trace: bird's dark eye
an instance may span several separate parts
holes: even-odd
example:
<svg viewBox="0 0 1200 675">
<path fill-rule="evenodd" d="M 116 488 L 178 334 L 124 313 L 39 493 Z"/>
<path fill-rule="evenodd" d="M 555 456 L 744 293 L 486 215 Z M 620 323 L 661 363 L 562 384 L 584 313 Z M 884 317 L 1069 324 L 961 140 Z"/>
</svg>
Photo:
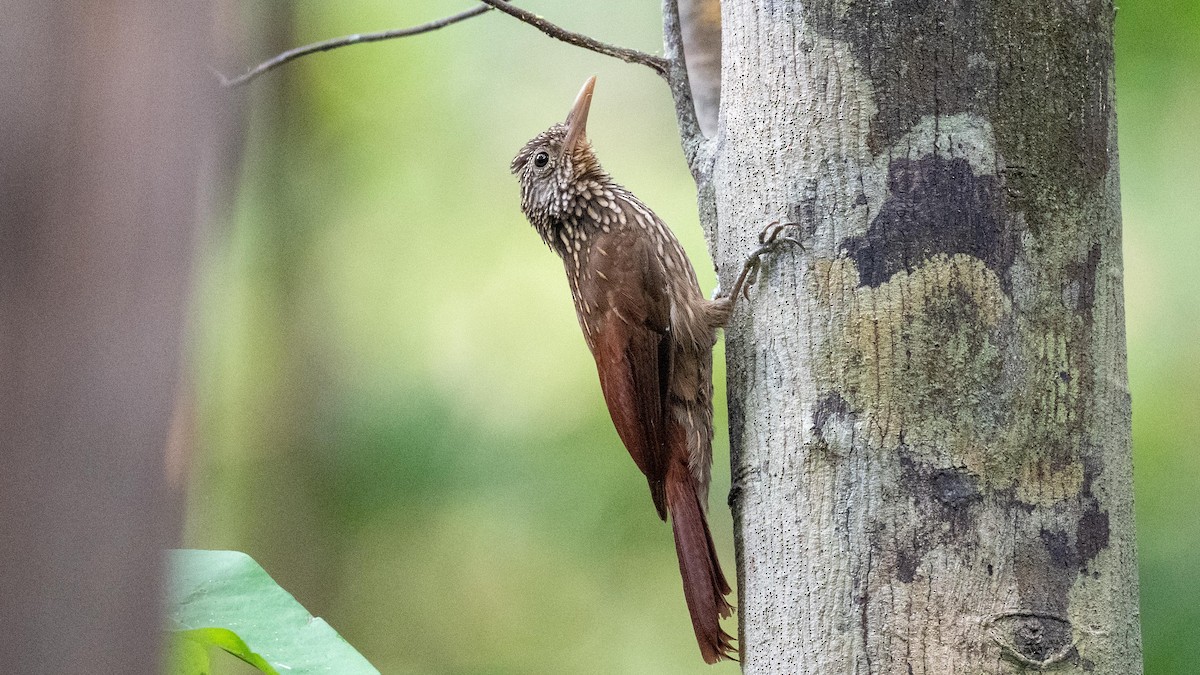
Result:
<svg viewBox="0 0 1200 675">
<path fill-rule="evenodd" d="M 546 152 L 542 151 L 537 153 L 534 158 L 534 163 L 536 167 L 540 168 L 546 166 L 549 160 L 549 156 Z"/>
</svg>

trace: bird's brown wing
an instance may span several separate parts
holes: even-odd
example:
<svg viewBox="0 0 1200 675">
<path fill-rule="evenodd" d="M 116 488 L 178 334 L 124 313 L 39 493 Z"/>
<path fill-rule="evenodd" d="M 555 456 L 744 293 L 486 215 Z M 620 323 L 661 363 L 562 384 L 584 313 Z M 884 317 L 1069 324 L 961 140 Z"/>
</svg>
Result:
<svg viewBox="0 0 1200 675">
<path fill-rule="evenodd" d="M 602 235 L 590 246 L 589 257 L 593 273 L 580 281 L 579 293 L 592 309 L 592 340 L 603 393 L 616 430 L 635 462 L 647 478 L 654 503 L 660 517 L 666 519 L 665 479 L 668 463 L 665 445 L 668 385 L 671 371 L 670 306 L 663 270 L 651 242 L 642 233 L 625 230 Z"/>
<path fill-rule="evenodd" d="M 636 463 L 646 475 L 659 517 L 670 513 L 685 597 L 701 653 L 706 662 L 713 663 L 734 654 L 733 638 L 721 628 L 720 620 L 732 611 L 725 597 L 730 591 L 719 565 L 698 489 L 699 485 L 688 464 L 688 430 L 671 416 L 667 400 L 672 374 L 672 337 L 670 331 L 670 304 L 664 270 L 652 241 L 637 230 L 613 233 L 596 241 L 589 253 L 590 274 L 578 289 L 585 308 L 593 308 L 588 320 L 595 355 L 605 399 L 618 432 Z"/>
</svg>

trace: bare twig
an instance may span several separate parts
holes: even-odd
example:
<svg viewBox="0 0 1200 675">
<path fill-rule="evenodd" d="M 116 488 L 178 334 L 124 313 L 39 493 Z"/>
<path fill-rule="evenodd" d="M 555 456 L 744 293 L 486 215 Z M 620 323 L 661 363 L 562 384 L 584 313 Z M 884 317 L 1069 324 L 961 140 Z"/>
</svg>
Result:
<svg viewBox="0 0 1200 675">
<path fill-rule="evenodd" d="M 711 173 L 711 145 L 703 134 L 694 103 L 693 93 L 684 56 L 682 30 L 678 0 L 663 0 L 664 42 L 664 51 L 668 68 L 665 78 L 671 90 L 681 137 L 681 141 L 688 165 L 698 185 L 706 181 Z"/>
<path fill-rule="evenodd" d="M 363 34 L 357 34 L 335 38 L 299 47 L 283 52 L 268 60 L 263 62 L 237 77 L 231 79 L 215 71 L 223 87 L 235 87 L 246 83 L 264 73 L 306 55 L 352 45 L 406 37 L 436 30 L 490 11 L 492 7 L 490 3 L 479 5 L 469 10 L 413 27 Z"/>
<path fill-rule="evenodd" d="M 510 5 L 508 0 L 482 0 L 482 4 L 468 10 L 414 27 L 339 37 L 291 49 L 257 65 L 238 77 L 228 78 L 214 70 L 224 87 L 234 87 L 244 84 L 264 73 L 306 55 L 352 45 L 406 37 L 436 30 L 487 12 L 494 8 L 536 28 L 552 38 L 630 63 L 648 66 L 662 77 L 669 80 L 668 71 L 670 65 L 667 59 L 631 49 L 606 44 L 585 35 L 564 29 L 529 11 Z"/>
<path fill-rule="evenodd" d="M 628 63 L 644 65 L 650 68 L 665 79 L 669 79 L 668 72 L 670 65 L 667 59 L 631 49 L 609 45 L 582 34 L 566 30 L 533 13 L 510 4 L 505 0 L 481 0 L 486 4 L 536 28 L 550 37 L 567 43 L 605 55 L 617 58 Z"/>
</svg>

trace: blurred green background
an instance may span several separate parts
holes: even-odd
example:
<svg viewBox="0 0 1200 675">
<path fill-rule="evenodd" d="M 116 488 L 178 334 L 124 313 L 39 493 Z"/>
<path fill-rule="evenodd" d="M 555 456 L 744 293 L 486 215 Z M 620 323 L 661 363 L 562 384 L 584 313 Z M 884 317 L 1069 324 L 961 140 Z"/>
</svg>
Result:
<svg viewBox="0 0 1200 675">
<path fill-rule="evenodd" d="M 642 673 L 737 672 L 733 663 L 707 668 L 699 659 L 685 611 L 669 528 L 655 517 L 645 487 L 610 424 L 557 261 L 522 218 L 508 161 L 526 139 L 562 117 L 585 76 L 600 75 L 589 131 L 608 169 L 670 223 L 694 259 L 705 290 L 714 286 L 666 89 L 649 71 L 559 44 L 496 12 L 435 33 L 318 55 L 271 74 L 236 94 L 248 104 L 244 159 L 228 192 L 231 201 L 203 244 L 193 352 L 199 435 L 189 503 L 186 545 L 247 550 L 312 611 L 326 618 L 384 673 Z M 1200 428 L 1200 55 L 1200 4 L 1192 0 L 1123 2 L 1117 19 L 1117 72 L 1130 376 L 1132 388 L 1143 625 L 1147 673 L 1185 673 L 1200 661 L 1200 457 L 1192 448 Z M 268 52 L 336 35 L 416 24 L 469 6 L 445 0 L 323 2 L 300 0 L 225 18 L 265 41 L 245 51 L 246 64 Z M 541 0 L 530 8 L 599 38 L 656 53 L 660 48 L 658 2 Z M 732 525 L 721 500 L 729 488 L 722 370 L 719 366 L 712 525 L 727 572 L 733 574 Z"/>
</svg>

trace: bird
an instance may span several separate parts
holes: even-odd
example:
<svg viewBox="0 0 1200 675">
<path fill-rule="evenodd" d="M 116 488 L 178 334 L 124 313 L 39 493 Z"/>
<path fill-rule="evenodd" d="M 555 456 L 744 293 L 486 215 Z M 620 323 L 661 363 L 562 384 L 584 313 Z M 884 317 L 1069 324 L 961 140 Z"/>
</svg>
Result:
<svg viewBox="0 0 1200 675">
<path fill-rule="evenodd" d="M 702 657 L 708 664 L 735 657 L 734 639 L 719 624 L 733 612 L 727 597 L 731 591 L 721 568 L 706 517 L 712 458 L 713 416 L 712 352 L 719 330 L 729 322 L 739 292 L 746 293 L 757 276 L 761 256 L 785 240 L 801 246 L 799 240 L 778 235 L 789 224 L 772 223 L 760 237 L 761 246 L 750 254 L 730 294 L 710 301 L 701 292 L 693 266 L 671 230 L 651 209 L 604 171 L 585 133 L 596 79 L 593 75 L 584 83 L 564 123 L 555 124 L 526 143 L 509 165 L 519 181 L 522 212 L 541 238 L 563 261 L 579 324 L 596 364 L 603 396 L 619 437 L 647 481 L 653 503 L 660 519 L 670 518 L 687 607 Z"/>
</svg>

